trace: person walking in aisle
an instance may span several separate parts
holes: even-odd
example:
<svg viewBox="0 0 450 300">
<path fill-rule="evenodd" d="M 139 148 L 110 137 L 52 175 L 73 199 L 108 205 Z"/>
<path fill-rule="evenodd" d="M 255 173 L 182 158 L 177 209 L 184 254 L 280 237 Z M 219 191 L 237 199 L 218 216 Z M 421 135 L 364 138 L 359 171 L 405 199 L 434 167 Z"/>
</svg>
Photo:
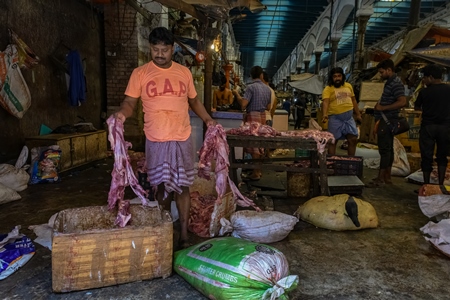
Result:
<svg viewBox="0 0 450 300">
<path fill-rule="evenodd" d="M 360 112 L 354 94 L 352 84 L 345 82 L 345 75 L 343 69 L 339 67 L 335 68 L 331 69 L 328 80 L 328 84 L 323 91 L 322 94 L 323 104 L 322 102 L 323 117 L 322 122 L 325 123 L 328 121 L 328 131 L 334 135 L 336 142 L 328 146 L 328 153 L 331 155 L 335 155 L 337 141 L 345 138 L 348 142 L 348 155 L 355 155 L 357 142 L 358 132 L 356 124 L 352 114 L 354 113 L 358 122 L 362 121 Z"/>
<path fill-rule="evenodd" d="M 419 144 L 421 155 L 421 166 L 423 174 L 424 184 L 429 184 L 432 170 L 433 159 L 435 146 L 436 146 L 436 161 L 438 169 L 438 184 L 443 186 L 445 178 L 448 161 L 447 156 L 449 148 L 450 120 L 450 99 L 448 99 L 450 92 L 450 86 L 442 82 L 442 68 L 437 65 L 432 64 L 427 66 L 423 70 L 423 76 L 422 83 L 427 87 L 420 91 L 414 106 L 415 110 L 422 110 L 422 118 L 419 135 Z"/>
<path fill-rule="evenodd" d="M 378 125 L 375 128 L 377 136 L 377 143 L 380 156 L 380 167 L 378 176 L 366 185 L 368 187 L 379 187 L 385 184 L 392 184 L 391 171 L 394 159 L 394 136 L 391 130 L 384 120 L 381 113 L 385 115 L 387 119 L 397 119 L 401 108 L 407 104 L 404 87 L 402 82 L 395 72 L 395 68 L 394 63 L 391 59 L 387 59 L 380 62 L 377 66 L 378 71 L 382 79 L 386 80 L 381 98 L 374 108 L 374 115 L 375 121 Z"/>
</svg>

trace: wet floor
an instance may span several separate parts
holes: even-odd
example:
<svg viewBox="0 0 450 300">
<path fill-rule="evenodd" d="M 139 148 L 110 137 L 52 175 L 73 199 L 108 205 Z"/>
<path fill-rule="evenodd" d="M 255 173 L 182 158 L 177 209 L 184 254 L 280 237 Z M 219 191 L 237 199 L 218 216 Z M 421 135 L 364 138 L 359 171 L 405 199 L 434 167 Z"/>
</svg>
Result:
<svg viewBox="0 0 450 300">
<path fill-rule="evenodd" d="M 285 254 L 290 264 L 290 272 L 299 276 L 299 287 L 290 294 L 291 299 L 448 299 L 450 290 L 448 283 L 450 276 L 450 259 L 437 251 L 425 240 L 419 230 L 429 220 L 421 212 L 417 203 L 417 195 L 413 192 L 418 186 L 407 182 L 402 178 L 394 178 L 394 185 L 373 189 L 364 189 L 361 198 L 371 203 L 377 211 L 380 225 L 376 229 L 336 232 L 315 227 L 302 221 L 298 222 L 294 229 L 285 240 L 271 244 Z M 21 200 L 1 205 L 0 232 L 6 233 L 17 224 L 22 226 L 22 233 L 35 238 L 28 226 L 46 223 L 51 215 L 61 210 L 76 207 L 106 204 L 113 159 L 109 158 L 86 170 L 64 174 L 61 183 L 34 185 L 21 193 Z M 0 299 L 207 299 L 176 274 L 164 279 L 157 279 L 102 288 L 54 295 L 51 288 L 51 251 L 37 244 L 37 251 L 33 258 L 14 274 L 0 282 Z M 272 196 L 275 210 L 291 214 L 306 200 Z M 272 184 L 286 185 L 286 174 L 281 172 L 265 173 L 260 184 L 266 180 Z M 369 181 L 377 172 L 364 168 L 364 182 Z M 204 240 L 194 237 L 195 242 Z"/>
</svg>

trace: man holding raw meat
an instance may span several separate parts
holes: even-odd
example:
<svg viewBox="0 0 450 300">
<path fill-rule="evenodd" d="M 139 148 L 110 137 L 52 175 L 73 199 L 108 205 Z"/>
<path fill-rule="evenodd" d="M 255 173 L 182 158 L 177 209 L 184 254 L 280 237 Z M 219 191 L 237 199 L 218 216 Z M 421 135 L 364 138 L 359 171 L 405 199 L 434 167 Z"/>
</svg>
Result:
<svg viewBox="0 0 450 300">
<path fill-rule="evenodd" d="M 188 112 L 190 107 L 209 127 L 216 124 L 198 98 L 194 85 L 192 75 L 189 69 L 173 61 L 172 57 L 174 50 L 174 39 L 172 34 L 167 28 L 157 27 L 149 34 L 150 50 L 152 60 L 148 63 L 135 69 L 132 73 L 125 94 L 126 96 L 115 116 L 123 121 L 132 115 L 140 97 L 144 114 L 144 131 L 146 138 L 146 164 L 149 182 L 151 186 L 158 186 L 157 198 L 160 205 L 170 211 L 171 198 L 169 194 L 175 192 L 175 200 L 179 212 L 181 226 L 180 247 L 184 248 L 189 246 L 187 229 L 188 225 L 190 206 L 190 199 L 189 186 L 193 183 L 195 172 L 190 120 Z"/>
<path fill-rule="evenodd" d="M 265 125 L 266 123 L 266 111 L 270 111 L 271 107 L 271 89 L 263 81 L 263 69 L 259 66 L 255 66 L 251 68 L 250 74 L 253 80 L 252 83 L 248 84 L 243 98 L 240 96 L 236 89 L 232 91 L 242 108 L 246 110 L 246 115 L 245 113 L 243 122 L 256 122 Z M 264 148 L 246 148 L 244 152 L 251 154 L 252 159 L 258 159 L 262 157 L 264 153 Z M 262 175 L 262 171 L 258 169 L 254 169 L 252 174 L 247 178 L 251 180 L 259 180 Z"/>
</svg>

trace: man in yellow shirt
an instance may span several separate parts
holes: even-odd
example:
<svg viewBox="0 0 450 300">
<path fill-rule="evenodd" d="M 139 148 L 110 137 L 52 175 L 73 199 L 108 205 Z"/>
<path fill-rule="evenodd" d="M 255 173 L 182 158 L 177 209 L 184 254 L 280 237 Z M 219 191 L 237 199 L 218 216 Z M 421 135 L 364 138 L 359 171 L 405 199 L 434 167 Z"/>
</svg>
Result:
<svg viewBox="0 0 450 300">
<path fill-rule="evenodd" d="M 353 118 L 353 112 L 355 113 L 357 121 L 362 122 L 361 116 L 351 84 L 345 82 L 345 77 L 343 69 L 337 66 L 330 71 L 328 80 L 328 84 L 323 91 L 322 95 L 323 103 L 323 118 L 322 122 L 324 123 L 328 120 L 328 131 L 333 134 L 336 140 L 336 143 L 329 145 L 328 154 L 335 155 L 337 140 L 346 138 L 348 142 L 348 155 L 355 155 L 356 149 L 358 132 L 355 121 Z"/>
<path fill-rule="evenodd" d="M 226 78 L 222 77 L 221 80 L 221 85 L 218 90 L 217 88 L 214 92 L 213 97 L 213 108 L 217 110 L 217 106 L 221 107 L 222 106 L 228 106 L 232 104 L 233 102 L 233 95 L 230 89 L 226 88 Z"/>
</svg>

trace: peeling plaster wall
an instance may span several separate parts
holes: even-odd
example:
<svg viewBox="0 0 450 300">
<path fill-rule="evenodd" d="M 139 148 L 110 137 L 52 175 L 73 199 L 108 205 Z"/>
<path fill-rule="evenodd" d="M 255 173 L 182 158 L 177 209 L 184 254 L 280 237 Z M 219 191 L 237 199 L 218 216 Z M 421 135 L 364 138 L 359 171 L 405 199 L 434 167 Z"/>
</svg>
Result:
<svg viewBox="0 0 450 300">
<path fill-rule="evenodd" d="M 88 5 L 86 1 L 76 0 L 1 0 L 0 5 L 0 51 L 4 50 L 9 43 L 8 27 L 14 30 L 19 36 L 40 58 L 40 63 L 31 70 L 22 69 L 22 74 L 27 84 L 31 94 L 31 107 L 21 120 L 7 113 L 4 109 L 0 107 L 0 163 L 17 157 L 24 143 L 25 137 L 38 135 L 41 123 L 53 129 L 61 125 L 78 123 L 80 119 L 76 116 L 82 116 L 88 122 L 92 122 L 96 128 L 103 129 L 102 112 L 106 111 L 104 63 L 103 50 L 103 17 L 101 13 Z M 65 62 L 65 56 L 69 50 L 62 45 L 79 51 L 81 57 L 84 61 L 87 86 L 87 101 L 79 107 L 73 107 L 69 105 L 65 72 L 51 60 L 52 55 L 60 61 Z"/>
</svg>

